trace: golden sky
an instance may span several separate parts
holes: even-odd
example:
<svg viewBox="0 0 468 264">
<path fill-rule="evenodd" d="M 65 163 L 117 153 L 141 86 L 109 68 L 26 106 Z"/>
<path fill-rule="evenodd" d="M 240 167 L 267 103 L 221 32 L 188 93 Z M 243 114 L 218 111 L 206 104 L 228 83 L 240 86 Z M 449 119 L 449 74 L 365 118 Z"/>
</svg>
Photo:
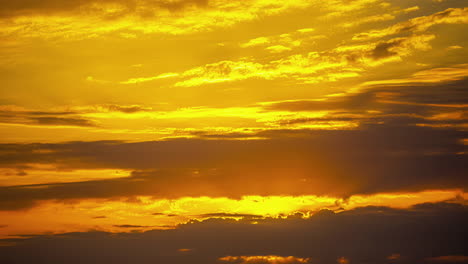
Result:
<svg viewBox="0 0 468 264">
<path fill-rule="evenodd" d="M 236 264 L 365 263 L 362 258 L 378 263 L 466 263 L 468 251 L 452 232 L 427 245 L 426 254 L 390 247 L 364 257 L 355 250 L 341 251 L 321 249 L 317 252 L 278 246 L 252 247 L 250 251 L 236 244 L 230 252 L 228 236 L 218 247 L 201 238 L 217 232 L 261 233 L 271 228 L 279 232 L 273 240 L 290 239 L 303 228 L 338 228 L 359 222 L 367 225 L 382 216 L 382 223 L 399 223 L 407 228 L 413 218 L 435 216 L 430 227 L 453 224 L 467 218 L 468 73 L 468 4 L 459 0 L 243 0 L 0 0 L 0 252 L 10 256 L 7 263 L 27 263 L 37 248 L 51 247 L 40 239 L 50 236 L 58 241 L 66 234 L 96 235 L 95 241 L 113 241 L 112 235 L 144 241 L 168 236 L 174 248 L 169 255 L 140 256 L 139 263 L 232 263 Z M 121 259 L 103 259 L 93 255 L 85 263 L 120 263 Z M 43 263 L 74 263 L 79 260 L 52 260 L 49 255 L 40 255 Z M 372 232 L 360 231 L 374 238 L 392 227 L 381 225 Z M 20 257 L 12 251 L 26 246 L 29 253 Z M 456 246 L 440 246 L 448 236 Z M 326 233 L 330 240 L 340 239 L 338 234 Z M 175 241 L 186 234 L 192 242 Z M 394 243 L 408 240 L 401 235 Z M 70 241 L 81 241 L 79 237 L 71 236 Z"/>
</svg>

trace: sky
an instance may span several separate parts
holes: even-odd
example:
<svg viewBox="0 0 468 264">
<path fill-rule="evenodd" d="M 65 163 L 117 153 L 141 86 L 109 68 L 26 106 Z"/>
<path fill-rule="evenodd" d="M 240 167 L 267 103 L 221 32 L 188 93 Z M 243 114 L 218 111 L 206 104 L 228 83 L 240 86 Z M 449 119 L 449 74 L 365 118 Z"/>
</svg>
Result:
<svg viewBox="0 0 468 264">
<path fill-rule="evenodd" d="M 228 0 L 0 0 L 0 253 L 3 264 L 33 263 L 309 264 L 407 264 L 468 263 L 468 193 L 468 92 L 468 2 L 459 0 Z"/>
</svg>

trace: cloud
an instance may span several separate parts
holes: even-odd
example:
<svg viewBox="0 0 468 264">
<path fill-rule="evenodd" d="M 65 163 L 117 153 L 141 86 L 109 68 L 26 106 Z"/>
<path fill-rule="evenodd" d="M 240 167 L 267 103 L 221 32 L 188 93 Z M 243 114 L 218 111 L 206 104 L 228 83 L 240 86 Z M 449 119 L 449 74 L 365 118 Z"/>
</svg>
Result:
<svg viewBox="0 0 468 264">
<path fill-rule="evenodd" d="M 297 30 L 286 33 L 276 35 L 268 36 L 264 36 L 251 39 L 246 42 L 241 43 L 239 46 L 242 48 L 263 48 L 267 51 L 274 53 L 280 53 L 284 51 L 289 51 L 297 48 L 302 45 L 315 43 L 315 41 L 326 38 L 326 36 L 322 35 L 315 35 L 311 33 L 316 30 L 313 28 L 303 28 Z"/>
<path fill-rule="evenodd" d="M 224 263 L 247 264 L 293 264 L 310 263 L 308 258 L 299 258 L 292 256 L 283 257 L 283 256 L 270 255 L 268 256 L 227 256 L 218 259 Z"/>
<path fill-rule="evenodd" d="M 426 260 L 432 263 L 468 263 L 468 256 L 458 255 L 452 255 L 448 256 L 442 256 L 427 258 Z"/>
<path fill-rule="evenodd" d="M 149 226 L 133 225 L 129 224 L 126 224 L 122 225 L 114 225 L 114 227 L 123 228 L 146 228 Z"/>
<path fill-rule="evenodd" d="M 121 113 L 126 115 L 119 115 L 122 116 L 128 116 L 131 114 L 135 114 L 147 112 L 156 112 L 153 108 L 139 105 L 99 104 L 101 105 L 79 106 L 72 107 L 66 106 L 61 107 L 62 110 L 48 111 L 41 111 L 8 105 L 0 106 L 0 123 L 9 124 L 13 124 L 29 126 L 60 127 L 99 127 L 96 117 L 112 118 L 112 116 Z"/>
<path fill-rule="evenodd" d="M 39 125 L 54 125 L 75 126 L 79 126 L 90 127 L 95 126 L 93 123 L 88 120 L 79 118 L 71 118 L 51 117 L 33 117 L 29 119 Z"/>
<path fill-rule="evenodd" d="M 102 219 L 107 218 L 107 216 L 94 216 L 93 219 Z"/>
<path fill-rule="evenodd" d="M 348 259 L 344 257 L 341 257 L 337 259 L 337 263 L 340 264 L 348 264 L 350 263 Z"/>
<path fill-rule="evenodd" d="M 401 255 L 397 253 L 396 253 L 394 254 L 393 254 L 387 257 L 388 260 L 392 260 L 395 261 L 401 258 Z"/>
<path fill-rule="evenodd" d="M 144 112 L 151 111 L 152 109 L 137 105 L 125 106 L 112 104 L 110 105 L 104 105 L 100 106 L 103 108 L 107 108 L 109 111 L 114 112 L 120 112 L 124 113 L 129 114 L 140 112 Z"/>
<path fill-rule="evenodd" d="M 452 45 L 454 46 L 450 46 L 445 49 L 447 50 L 454 50 L 463 49 L 463 47 L 458 45 Z"/>
<path fill-rule="evenodd" d="M 465 65 L 455 65 L 451 67 L 429 69 L 418 72 L 407 78 L 375 81 L 363 83 L 359 89 L 346 93 L 327 97 L 320 100 L 294 100 L 279 102 L 265 103 L 264 107 L 268 110 L 285 111 L 312 111 L 327 110 L 329 114 L 318 118 L 306 118 L 283 120 L 287 122 L 298 122 L 334 120 L 348 121 L 353 120 L 363 123 L 378 119 L 390 121 L 400 118 L 402 122 L 405 114 L 408 119 L 406 121 L 425 123 L 436 122 L 436 116 L 446 116 L 447 122 L 451 115 L 453 122 L 466 122 L 463 112 L 467 109 L 468 102 L 463 95 L 463 88 L 466 84 L 468 73 Z M 458 114 L 454 115 L 457 111 L 462 111 Z M 440 118 L 437 122 L 442 121 Z"/>
<path fill-rule="evenodd" d="M 404 56 L 408 51 L 413 50 L 424 50 L 431 49 L 427 42 L 435 38 L 431 35 L 423 35 L 416 38 L 398 38 L 387 41 L 381 42 L 376 45 L 371 52 L 370 57 L 376 60 L 389 57 L 396 56 Z"/>
<path fill-rule="evenodd" d="M 269 38 L 265 37 L 260 37 L 252 39 L 247 42 L 240 45 L 240 46 L 244 48 L 249 47 L 257 46 L 259 45 L 263 45 L 269 43 Z"/>
<path fill-rule="evenodd" d="M 13 169 L 25 168 L 31 164 L 41 164 L 71 170 L 82 170 L 109 169 L 133 171 L 132 176 L 98 180 L 0 187 L 0 209 L 11 210 L 30 207 L 43 200 L 64 200 L 88 198 L 103 198 L 147 195 L 159 198 L 175 198 L 187 196 L 238 197 L 245 195 L 306 195 L 311 194 L 344 197 L 355 194 L 459 188 L 466 189 L 466 148 L 464 127 L 468 124 L 466 110 L 468 103 L 464 94 L 466 83 L 466 66 L 461 65 L 450 67 L 425 70 L 405 79 L 391 80 L 365 84 L 358 91 L 321 100 L 299 100 L 265 103 L 261 105 L 263 111 L 302 112 L 328 110 L 328 114 L 315 117 L 297 117 L 277 120 L 281 127 L 248 133 L 193 134 L 198 138 L 142 142 L 103 141 L 44 144 L 0 144 L 0 167 Z M 360 125 L 354 129 L 340 130 L 327 129 L 323 130 L 299 129 L 293 127 L 298 124 L 330 123 L 335 122 L 356 122 Z M 431 77 L 433 81 L 428 81 L 425 76 Z M 130 108 L 130 112 L 141 110 Z"/>
<path fill-rule="evenodd" d="M 17 124 L 33 126 L 61 126 L 84 127 L 96 127 L 97 125 L 92 121 L 88 119 L 81 117 L 78 112 L 64 111 L 51 112 L 33 111 L 10 109 L 8 107 L 0 108 L 0 123 L 13 124 Z"/>
<path fill-rule="evenodd" d="M 457 154 L 466 150 L 461 140 L 467 135 L 462 131 L 415 126 L 409 126 L 399 118 L 385 125 L 369 124 L 365 129 L 340 131 L 291 131 L 283 130 L 262 132 L 259 136 L 270 138 L 266 140 L 205 140 L 193 139 L 130 143 L 118 142 L 75 142 L 59 144 L 2 144 L 0 165 L 8 167 L 31 163 L 53 163 L 57 166 L 70 169 L 115 168 L 136 170 L 132 176 L 114 179 L 66 183 L 0 187 L 1 209 L 18 209 L 32 206 L 36 201 L 55 199 L 61 200 L 87 198 L 102 198 L 141 195 L 148 195 L 160 198 L 174 198 L 188 196 L 232 197 L 237 198 L 243 195 L 296 195 L 313 194 L 345 197 L 354 194 L 433 189 L 466 188 L 466 156 Z"/>
<path fill-rule="evenodd" d="M 259 218 L 263 217 L 261 215 L 247 214 L 226 213 L 225 213 L 210 213 L 206 214 L 198 215 L 198 217 L 203 218 Z"/>
<path fill-rule="evenodd" d="M 371 81 L 363 83 L 362 86 L 366 87 L 367 86 L 410 86 L 419 84 L 432 83 L 448 82 L 453 81 L 457 81 L 465 79 L 468 75 L 468 64 L 460 64 L 456 65 L 452 65 L 448 67 L 442 67 L 429 69 L 416 72 L 411 77 L 407 78 L 393 79 L 387 80 Z M 459 97 L 449 94 L 446 96 L 453 96 L 454 98 Z"/>
<path fill-rule="evenodd" d="M 451 24 L 468 23 L 468 8 L 449 8 L 443 11 L 426 16 L 417 17 L 404 22 L 401 22 L 387 28 L 379 30 L 373 30 L 368 32 L 355 34 L 353 38 L 355 40 L 367 40 L 373 38 L 379 38 L 396 34 L 405 33 L 413 33 L 422 32 L 435 25 L 442 24 Z"/>
<path fill-rule="evenodd" d="M 125 12 L 135 12 L 140 4 L 142 6 L 147 6 L 155 8 L 166 9 L 172 11 L 177 11 L 187 7 L 195 6 L 200 7 L 206 7 L 209 1 L 207 0 L 188 0 L 166 1 L 161 0 L 155 1 L 116 0 L 106 0 L 102 1 L 90 0 L 72 0 L 63 2 L 52 0 L 34 1 L 36 0 L 23 0 L 13 1 L 1 0 L 0 16 L 7 16 L 32 15 L 47 15 L 67 12 L 77 12 L 81 9 L 95 10 L 98 11 L 105 12 L 105 7 L 125 10 Z"/>
<path fill-rule="evenodd" d="M 3 0 L 0 10 L 0 23 L 4 27 L 0 30 L 0 34 L 17 40 L 34 37 L 57 41 L 68 39 L 78 40 L 82 39 L 95 38 L 99 36 L 119 35 L 124 38 L 134 38 L 141 34 L 157 33 L 174 34 L 184 34 L 205 31 L 210 31 L 216 28 L 229 27 L 243 21 L 251 21 L 259 18 L 283 13 L 292 9 L 310 7 L 311 1 L 297 0 L 285 2 L 252 0 L 239 3 L 222 0 L 177 0 L 173 1 L 159 0 L 106 0 L 102 1 L 90 0 L 74 0 L 62 2 L 53 0 L 37 1 L 26 0 L 12 1 Z"/>
<path fill-rule="evenodd" d="M 119 82 L 122 84 L 133 84 L 145 82 L 162 79 L 177 77 L 180 74 L 176 73 L 164 73 L 156 76 L 150 77 L 148 77 L 132 78 L 125 81 Z"/>
<path fill-rule="evenodd" d="M 396 252 L 401 255 L 398 264 L 424 263 L 428 259 L 443 256 L 466 256 L 467 250 L 464 242 L 468 217 L 467 205 L 444 203 L 437 204 L 423 204 L 407 209 L 394 209 L 386 207 L 367 207 L 336 213 L 325 210 L 319 212 L 307 219 L 291 217 L 284 219 L 272 219 L 256 220 L 256 225 L 249 220 L 210 219 L 202 222 L 194 221 L 171 230 L 157 230 L 133 233 L 109 233 L 92 231 L 88 232 L 3 239 L 9 246 L 0 247 L 0 254 L 4 263 L 55 263 L 60 260 L 71 264 L 80 263 L 128 263 L 129 259 L 136 263 L 167 263 L 180 264 L 185 263 L 204 264 L 227 263 L 273 263 L 269 257 L 273 256 L 278 258 L 278 263 L 301 263 L 310 258 L 311 263 L 333 264 L 343 257 L 351 263 L 365 263 L 384 264 L 389 262 L 388 257 Z M 179 252 L 181 248 L 193 249 L 189 252 Z M 54 247 L 54 251 L 46 250 Z M 218 260 L 224 258 L 229 261 Z M 256 260 L 265 262 L 251 262 Z"/>
<path fill-rule="evenodd" d="M 94 0 L 74 0 L 66 1 L 46 0 L 42 1 L 28 0 L 22 0 L 14 1 L 2 0 L 0 7 L 0 23 L 3 27 L 0 34 L 19 40 L 23 38 L 37 37 L 55 41 L 62 40 L 95 38 L 99 36 L 117 35 L 123 38 L 135 38 L 142 34 L 155 33 L 178 34 L 184 34 L 209 31 L 219 28 L 226 28 L 247 21 L 254 21 L 260 18 L 287 13 L 291 11 L 304 9 L 312 7 L 326 14 L 332 13 L 336 16 L 362 9 L 380 1 L 373 0 L 363 0 L 355 1 L 339 0 L 330 2 L 301 0 L 281 1 L 248 0 L 241 2 L 235 2 L 224 0 L 107 0 L 100 1 Z"/>
<path fill-rule="evenodd" d="M 177 198 L 187 196 L 202 196 L 238 198 L 245 195 L 326 195 L 340 197 L 359 194 L 437 189 L 466 188 L 466 139 L 466 133 L 463 129 L 467 122 L 465 90 L 467 79 L 464 65 L 422 71 L 404 79 L 390 80 L 365 84 L 356 91 L 319 100 L 297 100 L 259 104 L 256 110 L 264 113 L 277 112 L 282 114 L 321 111 L 326 110 L 326 114 L 317 116 L 293 115 L 286 118 L 270 120 L 278 127 L 246 133 L 227 131 L 216 133 L 194 133 L 192 138 L 160 141 L 132 142 L 113 141 L 71 142 L 48 144 L 0 144 L 0 167 L 14 170 L 36 164 L 71 170 L 89 170 L 104 169 L 133 171 L 132 176 L 97 180 L 0 187 L 0 209 L 11 210 L 30 207 L 43 200 L 65 200 L 91 198 L 104 198 L 146 195 L 158 198 Z M 333 122 L 355 122 L 359 125 L 351 129 L 337 130 L 332 127 L 322 130 L 307 129 L 296 125 L 305 124 L 333 124 Z M 141 107 L 129 106 L 118 110 L 130 112 L 145 110 Z M 429 82 L 425 76 L 432 78 Z"/>
<path fill-rule="evenodd" d="M 405 13 L 408 13 L 420 10 L 419 6 L 411 6 L 413 7 L 406 8 L 403 10 L 401 10 Z"/>
<path fill-rule="evenodd" d="M 188 87 L 253 79 L 260 79 L 271 80 L 289 78 L 294 80 L 298 83 L 308 83 L 333 82 L 341 79 L 359 76 L 365 68 L 378 66 L 391 61 L 400 60 L 416 51 L 430 49 L 429 41 L 434 40 L 434 35 L 415 35 L 411 36 L 391 39 L 387 41 L 377 42 L 356 46 L 340 46 L 334 49 L 320 52 L 310 52 L 306 54 L 296 54 L 263 63 L 248 60 L 230 61 L 221 61 L 190 69 L 179 75 L 180 79 L 174 86 Z M 282 52 L 291 48 L 281 45 L 275 45 L 265 48 L 272 52 Z M 151 81 L 152 78 L 145 78 Z"/>
</svg>

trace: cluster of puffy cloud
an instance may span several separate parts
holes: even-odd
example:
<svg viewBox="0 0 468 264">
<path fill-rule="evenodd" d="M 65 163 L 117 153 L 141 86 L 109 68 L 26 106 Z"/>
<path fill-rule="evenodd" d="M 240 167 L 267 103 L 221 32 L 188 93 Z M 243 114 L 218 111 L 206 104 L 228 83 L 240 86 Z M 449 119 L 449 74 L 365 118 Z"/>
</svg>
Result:
<svg viewBox="0 0 468 264">
<path fill-rule="evenodd" d="M 465 241 L 467 230 L 468 210 L 466 205 L 454 203 L 429 203 L 416 205 L 408 209 L 394 209 L 386 207 L 364 207 L 338 213 L 322 210 L 307 219 L 292 216 L 285 219 L 256 219 L 254 225 L 251 219 L 237 220 L 212 219 L 201 222 L 194 221 L 172 230 L 154 230 L 145 232 L 123 233 L 109 233 L 93 231 L 78 233 L 68 233 L 57 235 L 39 235 L 5 239 L 1 240 L 0 253 L 4 264 L 21 263 L 113 263 L 190 263 L 283 264 L 313 263 L 322 264 L 367 263 L 381 264 L 396 263 L 406 264 L 415 263 L 443 263 L 447 264 L 466 263 L 468 251 Z"/>
<path fill-rule="evenodd" d="M 399 61 L 417 51 L 423 51 L 431 49 L 429 42 L 436 36 L 432 35 L 413 35 L 405 37 L 394 38 L 386 41 L 379 41 L 358 45 L 343 45 L 333 49 L 320 52 L 310 52 L 303 54 L 294 54 L 264 63 L 257 62 L 253 60 L 221 61 L 190 69 L 178 74 L 170 73 L 170 77 L 178 79 L 174 86 L 190 87 L 199 85 L 256 79 L 274 80 L 281 79 L 294 80 L 298 83 L 316 83 L 331 82 L 346 78 L 356 77 L 368 69 L 392 61 Z M 125 84 L 135 84 L 160 79 L 159 75 L 154 77 L 134 78 L 121 82 Z M 258 38 L 247 42 L 248 46 L 255 46 L 268 43 L 269 39 Z M 265 48 L 275 52 L 291 49 L 282 45 L 276 45 Z"/>
<path fill-rule="evenodd" d="M 356 34 L 352 39 L 357 40 L 381 38 L 402 33 L 410 33 L 405 36 L 401 36 L 392 38 L 357 44 L 353 41 L 341 43 L 335 48 L 322 51 L 315 51 L 304 53 L 295 53 L 265 62 L 260 62 L 250 58 L 245 58 L 237 61 L 225 60 L 190 69 L 180 73 L 167 73 L 151 77 L 133 78 L 120 83 L 127 84 L 133 84 L 151 81 L 163 78 L 178 78 L 174 85 L 184 87 L 197 86 L 205 84 L 220 83 L 253 79 L 264 79 L 268 80 L 285 79 L 294 79 L 298 83 L 319 83 L 336 81 L 344 78 L 357 77 L 370 68 L 392 61 L 399 61 L 419 51 L 426 51 L 431 49 L 429 42 L 436 37 L 432 34 L 423 34 L 427 29 L 434 25 L 441 24 L 454 24 L 467 23 L 466 8 L 450 8 L 443 11 L 426 16 L 417 17 L 394 25 L 385 29 Z M 239 45 L 244 48 L 261 47 L 272 53 L 280 53 L 294 50 L 304 42 L 308 42 L 323 38 L 325 35 L 314 35 L 314 29 L 304 28 L 296 31 L 274 36 L 263 36 L 252 39 Z"/>
</svg>

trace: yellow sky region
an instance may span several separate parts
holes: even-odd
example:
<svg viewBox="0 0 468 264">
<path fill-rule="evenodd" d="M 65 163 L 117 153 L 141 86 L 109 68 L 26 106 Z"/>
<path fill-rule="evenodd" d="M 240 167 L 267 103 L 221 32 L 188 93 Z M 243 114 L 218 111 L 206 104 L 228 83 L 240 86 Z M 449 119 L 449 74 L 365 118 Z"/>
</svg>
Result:
<svg viewBox="0 0 468 264">
<path fill-rule="evenodd" d="M 0 224 L 7 225 L 0 229 L 0 237 L 14 236 L 19 234 L 58 233 L 77 231 L 96 230 L 115 232 L 126 232 L 134 230 L 145 231 L 143 230 L 173 228 L 178 224 L 184 223 L 192 219 L 201 220 L 213 217 L 240 219 L 251 215 L 253 224 L 256 217 L 284 217 L 301 211 L 307 218 L 320 209 L 329 209 L 337 212 L 365 206 L 387 206 L 395 208 L 405 208 L 419 203 L 466 199 L 468 195 L 460 190 L 447 190 L 439 191 L 435 190 L 412 193 L 404 193 L 378 194 L 366 196 L 357 195 L 344 200 L 340 198 L 312 196 L 245 196 L 238 200 L 226 198 L 196 197 L 187 197 L 173 200 L 163 199 L 155 199 L 143 196 L 129 199 L 105 200 L 96 200 L 90 199 L 62 201 L 43 201 L 36 207 L 26 210 L 0 212 Z"/>
</svg>

